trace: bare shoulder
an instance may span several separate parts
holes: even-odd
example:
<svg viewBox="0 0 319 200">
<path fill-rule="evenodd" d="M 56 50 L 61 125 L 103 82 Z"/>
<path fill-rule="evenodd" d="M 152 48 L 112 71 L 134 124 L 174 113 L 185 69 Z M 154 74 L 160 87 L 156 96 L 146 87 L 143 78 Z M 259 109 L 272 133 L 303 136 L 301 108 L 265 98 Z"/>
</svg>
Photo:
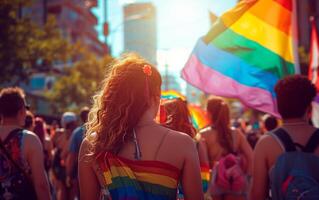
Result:
<svg viewBox="0 0 319 200">
<path fill-rule="evenodd" d="M 277 151 L 280 150 L 280 146 L 274 137 L 269 134 L 266 134 L 262 136 L 261 137 L 258 141 L 255 148 L 255 153 L 260 154 L 260 153 L 265 154 L 272 154 L 273 151 Z"/>
<path fill-rule="evenodd" d="M 201 138 L 202 138 L 207 141 L 207 140 L 209 141 L 213 141 L 215 137 L 216 133 L 216 130 L 210 127 L 206 127 L 208 128 L 205 128 L 199 131 L 200 136 L 201 134 Z"/>
<path fill-rule="evenodd" d="M 79 160 L 80 160 L 86 157 L 86 156 L 91 154 L 92 150 L 92 146 L 93 146 L 91 141 L 87 138 L 84 138 L 82 142 L 80 147 Z"/>
<path fill-rule="evenodd" d="M 173 139 L 184 141 L 193 141 L 193 140 L 190 136 L 185 133 L 177 131 L 171 130 L 169 130 L 169 136 L 172 140 Z"/>
<path fill-rule="evenodd" d="M 34 133 L 30 131 L 25 130 L 24 133 L 24 141 L 27 147 L 38 148 L 42 148 L 41 142 L 38 136 Z"/>
<path fill-rule="evenodd" d="M 189 146 L 194 145 L 194 140 L 190 136 L 185 133 L 176 131 L 169 129 L 165 130 L 168 132 L 167 138 L 166 142 L 167 141 L 172 145 L 176 146 L 177 145 L 185 146 L 185 145 L 189 147 Z"/>
</svg>

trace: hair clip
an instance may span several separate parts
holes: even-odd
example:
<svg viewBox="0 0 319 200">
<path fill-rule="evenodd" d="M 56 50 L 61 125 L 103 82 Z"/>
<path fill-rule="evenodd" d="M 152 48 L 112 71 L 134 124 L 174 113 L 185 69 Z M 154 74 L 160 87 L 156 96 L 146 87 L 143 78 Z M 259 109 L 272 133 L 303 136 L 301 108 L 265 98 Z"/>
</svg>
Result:
<svg viewBox="0 0 319 200">
<path fill-rule="evenodd" d="M 144 72 L 147 76 L 151 76 L 152 74 L 152 70 L 150 65 L 144 65 L 143 68 L 143 74 Z"/>
</svg>

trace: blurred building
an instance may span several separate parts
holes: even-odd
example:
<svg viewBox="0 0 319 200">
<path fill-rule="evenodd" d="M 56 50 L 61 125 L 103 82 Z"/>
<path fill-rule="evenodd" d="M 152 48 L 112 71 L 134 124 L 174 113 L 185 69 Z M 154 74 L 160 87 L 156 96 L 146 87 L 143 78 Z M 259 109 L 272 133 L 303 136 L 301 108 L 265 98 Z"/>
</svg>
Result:
<svg viewBox="0 0 319 200">
<path fill-rule="evenodd" d="M 98 22 L 96 17 L 90 10 L 98 5 L 98 0 L 33 0 L 31 6 L 22 8 L 22 15 L 27 15 L 31 17 L 33 21 L 34 21 L 41 25 L 46 23 L 48 16 L 52 15 L 56 17 L 57 24 L 64 38 L 65 38 L 72 43 L 80 42 L 99 57 L 109 53 L 109 47 L 98 39 L 98 34 L 95 28 Z M 44 96 L 44 92 L 51 89 L 55 81 L 56 77 L 64 66 L 63 64 L 59 65 L 53 66 L 54 70 L 49 73 L 43 72 L 33 74 L 28 84 L 21 84 L 21 87 L 27 92 L 28 100 L 32 107 L 38 114 L 47 115 L 51 113 L 50 108 L 50 102 L 48 102 Z"/>
<path fill-rule="evenodd" d="M 94 27 L 97 25 L 97 17 L 92 13 L 91 9 L 97 6 L 98 0 L 34 0 L 32 6 L 23 10 L 23 13 L 31 15 L 32 19 L 40 24 L 44 24 L 46 20 L 48 15 L 52 15 L 56 16 L 58 26 L 61 30 L 63 36 L 73 43 L 79 41 L 83 43 L 87 48 L 96 54 L 102 56 L 108 53 L 108 49 L 107 45 L 102 42 L 98 40 L 98 34 Z"/>
<path fill-rule="evenodd" d="M 135 52 L 139 54 L 145 58 L 153 64 L 156 64 L 157 39 L 156 18 L 156 9 L 152 3 L 131 3 L 133 4 L 128 4 L 124 6 L 123 11 L 124 9 L 124 52 Z"/>
<path fill-rule="evenodd" d="M 201 105 L 202 107 L 203 105 L 203 99 L 206 98 L 206 97 L 204 92 L 189 84 L 187 84 L 186 89 L 186 95 L 188 102 L 190 102 Z"/>
<path fill-rule="evenodd" d="M 172 74 L 162 74 L 162 90 L 174 90 L 179 92 L 181 91 L 181 87 L 178 81 L 177 82 L 177 77 Z"/>
</svg>

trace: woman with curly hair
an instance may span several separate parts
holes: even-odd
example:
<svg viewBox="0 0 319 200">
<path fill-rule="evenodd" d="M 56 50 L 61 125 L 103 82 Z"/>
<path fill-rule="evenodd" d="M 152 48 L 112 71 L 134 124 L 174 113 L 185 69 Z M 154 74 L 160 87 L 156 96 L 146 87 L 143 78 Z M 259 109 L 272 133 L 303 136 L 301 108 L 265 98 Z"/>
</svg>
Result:
<svg viewBox="0 0 319 200">
<path fill-rule="evenodd" d="M 193 140 L 185 134 L 165 128 L 154 121 L 160 103 L 161 77 L 157 69 L 138 56 L 130 55 L 122 58 L 113 64 L 111 73 L 107 77 L 102 88 L 94 98 L 94 103 L 89 115 L 86 136 L 81 146 L 79 158 L 79 172 L 80 192 L 82 200 L 109 198 L 114 200 L 121 199 L 176 199 L 177 187 L 181 180 L 186 199 L 203 199 L 198 158 Z M 176 145 L 185 147 L 176 149 Z"/>
<path fill-rule="evenodd" d="M 191 121 L 191 117 L 189 111 L 187 107 L 187 102 L 179 98 L 175 98 L 177 99 L 172 99 L 164 101 L 163 105 L 165 109 L 166 117 L 167 118 L 164 124 L 167 127 L 176 131 L 179 131 L 187 134 L 191 137 L 194 138 L 196 134 L 196 130 L 192 124 Z"/>
</svg>

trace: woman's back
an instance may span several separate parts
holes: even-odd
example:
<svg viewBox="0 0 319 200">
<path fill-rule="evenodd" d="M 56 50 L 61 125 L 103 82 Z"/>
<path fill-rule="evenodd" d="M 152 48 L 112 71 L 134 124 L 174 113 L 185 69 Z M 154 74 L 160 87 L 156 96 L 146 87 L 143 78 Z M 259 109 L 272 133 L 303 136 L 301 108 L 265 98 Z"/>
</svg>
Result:
<svg viewBox="0 0 319 200">
<path fill-rule="evenodd" d="M 208 148 L 208 153 L 210 161 L 217 161 L 223 156 L 229 153 L 231 153 L 229 150 L 222 146 L 218 140 L 218 137 L 217 130 L 213 128 L 209 127 L 209 128 L 204 129 L 201 133 L 207 144 Z M 235 144 L 233 144 L 234 148 L 233 151 L 237 151 L 239 147 L 239 143 L 238 136 L 235 130 L 232 131 L 233 140 Z"/>
<path fill-rule="evenodd" d="M 154 122 L 160 101 L 161 78 L 158 71 L 144 60 L 133 56 L 129 56 L 114 63 L 112 71 L 104 82 L 101 90 L 94 98 L 94 103 L 89 115 L 86 137 L 81 147 L 79 157 L 79 178 L 81 199 L 98 199 L 101 189 L 110 192 L 111 199 L 175 199 L 178 181 L 182 182 L 185 193 L 185 199 L 203 199 L 201 188 L 200 170 L 197 152 L 193 140 L 187 135 L 164 128 Z"/>
<path fill-rule="evenodd" d="M 136 160 L 136 147 L 134 142 L 130 142 L 123 146 L 120 152 L 116 154 L 106 151 L 99 153 L 96 158 L 94 169 L 95 173 L 99 180 L 100 187 L 109 193 L 112 199 L 123 199 L 127 198 L 146 199 L 176 199 L 177 187 L 180 180 L 184 183 L 183 188 L 187 191 L 192 189 L 196 191 L 193 197 L 186 192 L 185 199 L 190 199 L 201 197 L 201 183 L 194 171 L 199 171 L 199 166 L 198 162 L 192 162 L 197 156 L 197 152 L 193 141 L 188 135 L 168 129 L 159 125 L 154 123 L 151 125 L 143 126 L 135 128 L 138 144 L 141 154 L 140 160 Z M 184 148 L 178 148 L 179 145 Z"/>
<path fill-rule="evenodd" d="M 140 126 L 135 129 L 137 137 L 138 144 L 142 154 L 141 160 L 154 160 L 169 163 L 176 167 L 176 168 L 181 169 L 183 164 L 183 157 L 181 155 L 185 154 L 185 149 L 182 148 L 176 149 L 176 139 L 179 143 L 183 142 L 187 142 L 190 140 L 186 134 L 185 135 L 161 126 L 153 122 L 152 125 Z M 128 159 L 135 159 L 134 155 L 135 149 L 134 142 L 130 142 L 124 146 L 118 154 L 119 156 L 124 157 Z M 178 140 L 182 139 L 182 141 Z"/>
<path fill-rule="evenodd" d="M 187 143 L 188 137 L 156 125 L 151 126 L 136 128 L 137 139 L 141 153 L 141 160 L 135 160 L 135 145 L 128 144 L 124 146 L 120 153 L 117 155 L 107 152 L 103 152 L 98 156 L 97 161 L 99 168 L 104 172 L 104 176 L 99 180 L 103 180 L 102 187 L 107 188 L 111 195 L 112 199 L 135 198 L 140 199 L 155 199 L 159 198 L 164 199 L 176 199 L 176 190 L 183 165 L 184 159 L 181 155 L 186 154 L 181 150 L 176 150 L 172 145 L 175 137 L 182 140 L 183 145 L 188 146 Z"/>
</svg>

